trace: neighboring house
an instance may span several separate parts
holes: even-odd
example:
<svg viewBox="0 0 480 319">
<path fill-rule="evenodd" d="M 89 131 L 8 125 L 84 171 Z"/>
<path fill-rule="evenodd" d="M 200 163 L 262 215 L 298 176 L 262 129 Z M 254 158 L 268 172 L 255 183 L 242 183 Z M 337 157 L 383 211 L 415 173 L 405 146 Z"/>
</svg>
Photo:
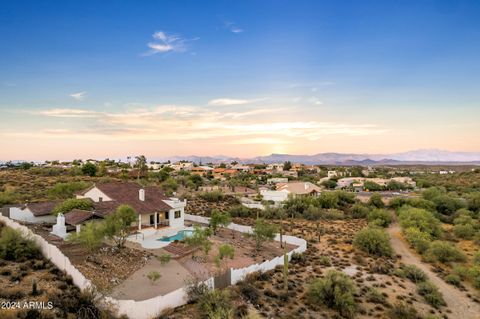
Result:
<svg viewBox="0 0 480 319">
<path fill-rule="evenodd" d="M 206 176 L 207 174 L 207 173 L 211 172 L 213 173 L 214 168 L 207 166 L 199 166 L 195 167 L 192 167 L 190 171 L 191 171 L 192 174 L 198 174 L 196 175 Z"/>
<path fill-rule="evenodd" d="M 10 219 L 31 223 L 54 223 L 56 217 L 51 214 L 54 208 L 59 202 L 57 201 L 48 201 L 46 202 L 28 203 L 22 206 L 13 206 L 9 208 L 9 215 Z"/>
<path fill-rule="evenodd" d="M 275 163 L 271 164 L 268 164 L 266 168 L 267 170 L 278 171 L 283 171 L 284 165 L 283 163 Z"/>
<path fill-rule="evenodd" d="M 267 184 L 268 184 L 272 185 L 270 184 L 284 183 L 288 183 L 288 178 L 284 177 L 281 178 L 271 178 L 267 179 Z"/>
<path fill-rule="evenodd" d="M 192 162 L 178 162 L 176 163 L 168 165 L 176 171 L 190 171 L 194 166 Z"/>
<path fill-rule="evenodd" d="M 81 228 L 81 225 L 88 221 L 99 220 L 103 219 L 105 217 L 104 216 L 94 211 L 90 211 L 77 209 L 73 209 L 68 213 L 64 215 L 65 219 L 65 224 L 69 226 L 67 226 L 67 231 L 71 231 L 73 227 L 74 229 L 75 227 L 76 232 L 80 232 Z"/>
<path fill-rule="evenodd" d="M 220 168 L 216 168 L 212 170 L 213 174 L 213 177 L 216 179 L 224 180 L 226 179 L 226 175 L 231 176 L 237 175 L 238 171 L 233 169 Z"/>
<path fill-rule="evenodd" d="M 317 196 L 321 191 L 320 187 L 310 182 L 290 182 L 288 183 L 280 183 L 276 184 L 276 190 L 279 191 L 286 191 L 290 194 L 293 194 L 294 196 L 303 195 L 310 195 Z"/>
<path fill-rule="evenodd" d="M 186 205 L 186 200 L 182 201 L 176 198 L 168 198 L 158 187 L 147 187 L 143 188 L 136 183 L 122 182 L 110 182 L 112 183 L 97 184 L 83 191 L 76 194 L 76 198 L 80 199 L 87 198 L 91 199 L 94 203 L 94 211 L 97 216 L 105 216 L 114 212 L 121 205 L 125 204 L 129 205 L 135 210 L 138 215 L 138 221 L 136 224 L 139 230 L 146 227 L 150 227 L 167 226 L 176 228 L 180 228 L 184 226 L 184 209 Z"/>
<path fill-rule="evenodd" d="M 260 190 L 260 194 L 261 194 L 263 198 L 262 199 L 266 201 L 272 201 L 277 204 L 282 202 L 288 199 L 289 192 L 285 190 L 277 191 L 279 190 Z"/>
</svg>

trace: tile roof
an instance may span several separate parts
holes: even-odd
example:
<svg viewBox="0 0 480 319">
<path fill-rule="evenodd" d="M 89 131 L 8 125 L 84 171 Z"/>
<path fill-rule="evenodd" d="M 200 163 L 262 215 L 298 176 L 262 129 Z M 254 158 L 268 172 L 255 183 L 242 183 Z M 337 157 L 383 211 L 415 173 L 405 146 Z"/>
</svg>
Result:
<svg viewBox="0 0 480 319">
<path fill-rule="evenodd" d="M 76 225 L 81 224 L 88 220 L 97 217 L 102 218 L 104 217 L 100 215 L 95 212 L 77 209 L 72 209 L 69 213 L 65 214 L 65 223 L 71 225 L 75 226 Z"/>
<path fill-rule="evenodd" d="M 55 206 L 61 202 L 57 201 L 45 201 L 47 202 L 28 203 L 21 209 L 23 210 L 27 208 L 32 212 L 32 214 L 37 217 L 49 215 L 55 207 Z"/>
<path fill-rule="evenodd" d="M 138 214 L 148 214 L 161 211 L 167 211 L 172 208 L 163 200 L 170 200 L 167 196 L 166 197 L 160 188 L 151 186 L 143 188 L 145 191 L 145 200 L 141 201 L 139 198 L 139 191 L 143 187 L 136 183 L 126 182 L 112 182 L 108 183 L 98 184 L 95 186 L 113 201 L 94 202 L 94 210 L 99 214 L 104 216 L 115 211 L 118 206 L 125 204 L 132 206 Z"/>
</svg>

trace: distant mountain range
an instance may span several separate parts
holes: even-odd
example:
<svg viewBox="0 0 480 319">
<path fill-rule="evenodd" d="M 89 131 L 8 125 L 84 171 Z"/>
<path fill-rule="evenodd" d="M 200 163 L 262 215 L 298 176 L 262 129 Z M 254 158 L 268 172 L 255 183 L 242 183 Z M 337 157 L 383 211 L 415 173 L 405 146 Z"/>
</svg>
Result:
<svg viewBox="0 0 480 319">
<path fill-rule="evenodd" d="M 156 158 L 163 161 L 168 160 L 174 162 L 182 160 L 191 161 L 198 163 L 215 163 L 236 161 L 240 163 L 281 163 L 287 161 L 312 165 L 312 164 L 335 165 L 389 165 L 412 164 L 465 164 L 480 165 L 480 152 L 456 152 L 433 149 L 420 149 L 417 150 L 399 153 L 387 154 L 357 154 L 335 153 L 320 153 L 313 155 L 272 154 L 267 156 L 261 156 L 250 158 L 243 158 L 223 156 L 177 156 Z"/>
<path fill-rule="evenodd" d="M 168 160 L 175 162 L 183 160 L 198 163 L 216 163 L 236 161 L 240 163 L 252 163 L 256 164 L 269 163 L 282 163 L 286 161 L 311 165 L 319 164 L 324 165 L 396 165 L 409 164 L 466 165 L 480 165 L 480 152 L 456 152 L 433 149 L 420 149 L 406 152 L 389 154 L 364 154 L 342 153 L 321 153 L 310 155 L 273 154 L 266 156 L 261 156 L 250 158 L 246 158 L 232 157 L 220 155 L 216 156 L 198 156 L 194 155 L 188 156 L 148 157 L 148 161 L 154 160 L 163 162 Z M 15 160 L 14 163 L 24 162 L 21 160 Z M 0 166 L 2 161 L 0 159 Z"/>
</svg>

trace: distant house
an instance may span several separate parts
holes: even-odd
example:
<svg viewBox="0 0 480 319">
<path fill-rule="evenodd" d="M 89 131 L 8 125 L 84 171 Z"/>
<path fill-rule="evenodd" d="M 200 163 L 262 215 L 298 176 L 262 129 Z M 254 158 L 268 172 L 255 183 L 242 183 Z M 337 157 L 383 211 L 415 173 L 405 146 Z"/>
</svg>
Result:
<svg viewBox="0 0 480 319">
<path fill-rule="evenodd" d="M 180 228 L 184 226 L 184 209 L 186 205 L 186 200 L 182 201 L 176 198 L 168 198 L 158 187 L 142 187 L 136 183 L 120 182 L 110 182 L 112 183 L 97 184 L 83 191 L 76 193 L 76 198 L 81 199 L 90 198 L 94 203 L 94 207 L 93 211 L 97 217 L 105 216 L 114 212 L 120 205 L 125 204 L 129 205 L 135 210 L 138 215 L 138 221 L 136 224 L 139 230 L 146 227 L 152 227 L 167 226 L 175 228 Z M 86 214 L 77 212 L 77 215 L 86 216 Z M 68 224 L 68 217 L 66 221 Z"/>
<path fill-rule="evenodd" d="M 284 183 L 288 183 L 288 178 L 284 177 L 280 177 L 282 178 L 271 178 L 267 179 L 267 184 L 271 184 Z"/>
<path fill-rule="evenodd" d="M 178 163 L 170 164 L 169 166 L 176 171 L 190 171 L 194 166 L 192 162 L 176 162 Z"/>
<path fill-rule="evenodd" d="M 201 175 L 202 176 L 206 176 L 207 174 L 207 173 L 211 172 L 213 173 L 214 168 L 207 166 L 198 166 L 196 167 L 192 167 L 190 171 L 193 174 Z"/>
<path fill-rule="evenodd" d="M 277 204 L 282 202 L 288 199 L 288 195 L 289 195 L 288 191 L 282 190 L 283 191 L 271 190 L 267 190 L 263 189 L 259 191 L 263 198 L 262 199 L 266 201 L 271 201 Z"/>
<path fill-rule="evenodd" d="M 304 196 L 308 195 L 313 196 L 317 196 L 321 191 L 320 187 L 310 182 L 291 182 L 287 183 L 278 183 L 276 186 L 276 190 L 279 191 L 285 191 L 295 196 Z"/>
<path fill-rule="evenodd" d="M 55 217 L 56 216 L 52 215 L 53 208 L 60 202 L 56 201 L 45 201 L 47 202 L 28 203 L 24 205 L 20 206 L 13 206 L 9 208 L 9 218 L 12 219 L 24 222 L 33 223 L 55 223 Z"/>
</svg>

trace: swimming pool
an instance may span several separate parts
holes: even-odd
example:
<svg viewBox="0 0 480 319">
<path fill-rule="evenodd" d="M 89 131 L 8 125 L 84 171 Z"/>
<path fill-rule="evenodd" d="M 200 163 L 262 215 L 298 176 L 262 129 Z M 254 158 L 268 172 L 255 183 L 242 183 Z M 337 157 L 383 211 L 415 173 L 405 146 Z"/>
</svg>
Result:
<svg viewBox="0 0 480 319">
<path fill-rule="evenodd" d="M 184 230 L 177 232 L 177 234 L 170 236 L 157 239 L 157 240 L 165 242 L 171 242 L 177 240 L 182 240 L 186 237 L 191 236 L 192 232 L 191 230 Z"/>
</svg>

